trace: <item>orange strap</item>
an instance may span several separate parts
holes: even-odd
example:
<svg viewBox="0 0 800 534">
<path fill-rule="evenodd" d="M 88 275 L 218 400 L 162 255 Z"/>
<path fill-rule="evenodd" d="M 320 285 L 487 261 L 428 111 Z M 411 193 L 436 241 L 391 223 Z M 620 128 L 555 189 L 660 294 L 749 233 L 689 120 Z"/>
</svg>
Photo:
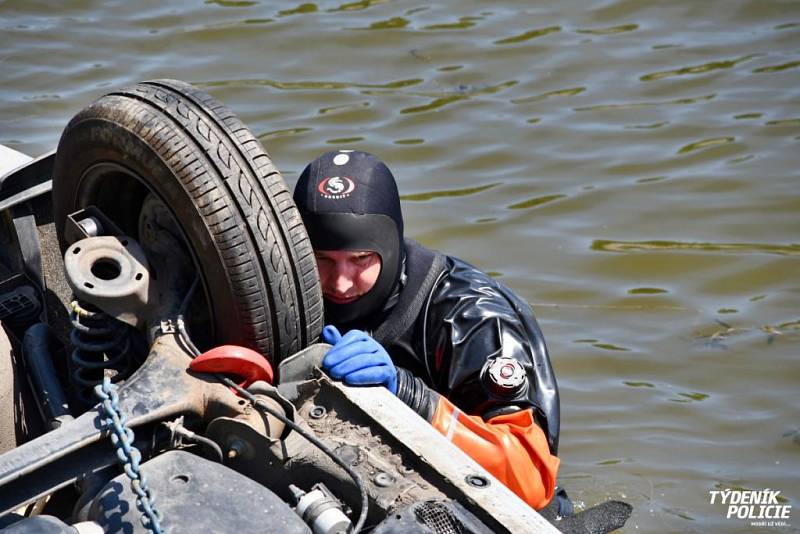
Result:
<svg viewBox="0 0 800 534">
<path fill-rule="evenodd" d="M 440 398 L 431 422 L 431 425 L 537 511 L 547 505 L 553 496 L 560 459 L 551 455 L 546 437 L 541 429 L 534 421 L 531 408 L 509 414 L 497 416 L 485 422 L 481 417 L 464 414 L 444 397 Z"/>
</svg>

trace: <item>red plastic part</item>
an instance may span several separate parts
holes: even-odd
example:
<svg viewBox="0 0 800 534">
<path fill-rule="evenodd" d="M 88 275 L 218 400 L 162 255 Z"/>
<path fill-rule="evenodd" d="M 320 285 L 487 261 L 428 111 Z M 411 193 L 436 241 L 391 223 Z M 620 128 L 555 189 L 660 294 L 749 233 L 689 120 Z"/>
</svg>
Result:
<svg viewBox="0 0 800 534">
<path fill-rule="evenodd" d="M 245 388 L 257 380 L 262 380 L 272 384 L 274 376 L 273 370 L 266 358 L 257 352 L 245 347 L 230 345 L 224 345 L 212 349 L 195 358 L 190 364 L 190 369 L 195 372 L 206 373 L 219 373 L 233 375 L 245 380 L 238 384 Z"/>
</svg>

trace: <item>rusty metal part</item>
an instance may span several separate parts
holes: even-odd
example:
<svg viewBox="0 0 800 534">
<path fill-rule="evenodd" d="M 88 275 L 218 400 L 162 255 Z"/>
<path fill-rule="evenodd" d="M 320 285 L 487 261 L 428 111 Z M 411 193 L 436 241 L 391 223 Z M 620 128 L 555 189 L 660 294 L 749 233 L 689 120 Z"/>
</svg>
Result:
<svg viewBox="0 0 800 534">
<path fill-rule="evenodd" d="M 0 516 L 72 483 L 84 474 L 116 462 L 113 446 L 106 441 L 99 410 L 95 408 L 59 428 L 4 454 L 0 466 Z M 119 389 L 120 408 L 128 417 L 128 426 L 135 429 L 184 415 L 193 420 L 209 420 L 219 417 L 234 417 L 243 413 L 245 408 L 231 391 L 212 377 L 196 376 L 187 371 L 190 358 L 173 336 L 165 335 L 156 340 L 145 363 Z"/>
<path fill-rule="evenodd" d="M 244 408 L 243 413 L 235 417 L 219 417 L 210 422 L 206 431 L 206 437 L 216 442 L 226 454 L 229 459 L 240 457 L 251 460 L 261 457 L 260 451 L 278 442 L 285 430 L 285 424 L 271 415 L 265 415 L 260 411 L 255 409 L 248 403 L 241 401 Z M 280 413 L 284 411 L 284 407 L 277 401 L 263 395 L 257 395 L 258 399 Z"/>
<path fill-rule="evenodd" d="M 148 305 L 150 278 L 147 259 L 141 246 L 129 236 L 103 236 L 83 239 L 70 246 L 65 253 L 65 272 L 67 280 L 77 299 L 90 304 L 121 321 L 135 327 L 139 325 L 143 314 Z"/>
</svg>

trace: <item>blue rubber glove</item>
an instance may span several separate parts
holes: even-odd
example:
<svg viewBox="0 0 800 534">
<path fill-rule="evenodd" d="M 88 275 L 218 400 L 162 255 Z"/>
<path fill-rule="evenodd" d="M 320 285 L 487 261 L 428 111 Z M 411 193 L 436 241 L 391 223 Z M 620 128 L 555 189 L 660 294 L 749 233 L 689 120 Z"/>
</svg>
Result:
<svg viewBox="0 0 800 534">
<path fill-rule="evenodd" d="M 322 363 L 323 367 L 333 379 L 342 380 L 347 384 L 356 386 L 373 385 L 383 385 L 395 395 L 397 391 L 397 371 L 391 359 L 384 348 L 376 341 L 364 332 L 359 330 L 350 330 L 343 337 L 335 326 L 329 325 L 323 329 L 322 340 L 334 346 L 325 356 Z"/>
</svg>

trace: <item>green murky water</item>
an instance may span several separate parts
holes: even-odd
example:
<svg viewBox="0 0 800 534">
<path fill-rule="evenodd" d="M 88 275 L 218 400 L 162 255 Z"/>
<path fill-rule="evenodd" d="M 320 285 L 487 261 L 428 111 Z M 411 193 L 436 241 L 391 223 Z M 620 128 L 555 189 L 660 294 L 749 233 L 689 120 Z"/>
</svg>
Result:
<svg viewBox="0 0 800 534">
<path fill-rule="evenodd" d="M 800 3 L 765 0 L 548 2 L 500 1 L 323 1 L 314 3 L 214 0 L 161 3 L 84 0 L 60 4 L 0 0 L 0 143 L 35 156 L 54 147 L 68 118 L 93 99 L 109 89 L 144 79 L 169 76 L 195 83 L 225 101 L 255 131 L 292 184 L 307 160 L 335 146 L 365 149 L 385 158 L 399 179 L 410 236 L 480 265 L 519 291 L 534 305 L 547 339 L 561 386 L 563 418 L 561 482 L 577 500 L 588 505 L 613 497 L 630 501 L 636 509 L 625 531 L 750 531 L 748 521 L 726 519 L 724 506 L 709 504 L 709 490 L 732 487 L 779 489 L 793 506 L 793 529 L 800 525 L 800 362 Z"/>
</svg>

